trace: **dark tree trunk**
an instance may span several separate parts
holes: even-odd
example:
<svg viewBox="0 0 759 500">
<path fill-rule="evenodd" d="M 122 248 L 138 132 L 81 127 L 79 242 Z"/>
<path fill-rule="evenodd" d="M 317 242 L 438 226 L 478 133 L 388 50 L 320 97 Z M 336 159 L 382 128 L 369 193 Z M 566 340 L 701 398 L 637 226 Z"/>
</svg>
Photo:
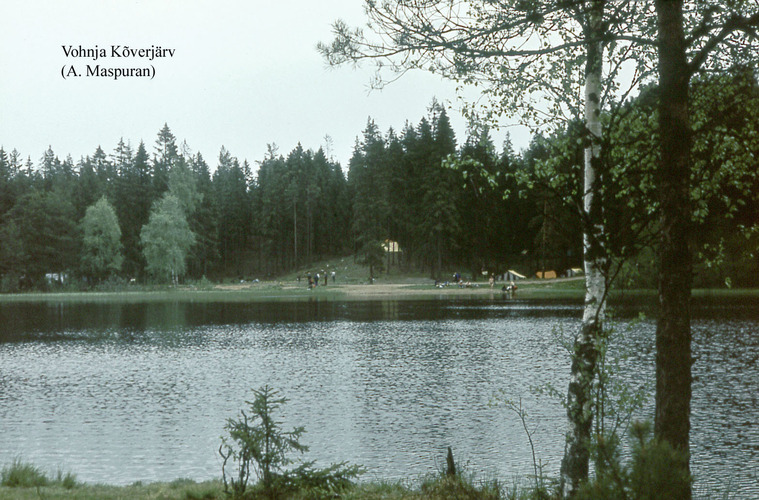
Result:
<svg viewBox="0 0 759 500">
<path fill-rule="evenodd" d="M 657 0 L 656 5 L 659 35 L 659 71 L 660 85 L 659 122 L 661 134 L 661 155 L 658 175 L 661 216 L 659 287 L 660 314 L 656 334 L 656 397 L 655 436 L 688 455 L 689 449 L 691 382 L 691 333 L 690 329 L 691 255 L 689 241 L 691 214 L 689 190 L 691 130 L 689 120 L 689 87 L 690 71 L 687 64 L 683 26 L 683 0 Z M 691 499 L 691 492 L 689 487 L 678 498 Z"/>
<path fill-rule="evenodd" d="M 298 237 L 297 216 L 297 200 L 293 200 L 293 250 L 294 252 L 293 267 L 297 269 L 298 263 L 298 240 L 297 235 Z"/>
</svg>

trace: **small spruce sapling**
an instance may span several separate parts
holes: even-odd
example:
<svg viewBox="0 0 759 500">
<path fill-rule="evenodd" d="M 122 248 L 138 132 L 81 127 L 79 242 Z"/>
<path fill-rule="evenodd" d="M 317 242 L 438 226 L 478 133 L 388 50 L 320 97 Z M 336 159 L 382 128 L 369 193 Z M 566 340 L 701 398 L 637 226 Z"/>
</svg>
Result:
<svg viewBox="0 0 759 500">
<path fill-rule="evenodd" d="M 304 427 L 297 427 L 290 431 L 283 431 L 281 422 L 274 420 L 273 415 L 288 400 L 267 385 L 258 390 L 254 390 L 255 400 L 245 402 L 249 407 L 249 414 L 242 410 L 238 419 L 228 419 L 225 429 L 229 434 L 228 438 L 223 436 L 219 452 L 223 460 L 222 472 L 226 491 L 230 485 L 234 496 L 244 494 L 252 469 L 266 491 L 272 490 L 277 476 L 284 467 L 292 463 L 287 454 L 293 451 L 302 453 L 308 450 L 307 446 L 300 444 L 298 440 L 304 432 Z M 230 460 L 237 465 L 236 473 L 227 477 L 227 465 Z"/>
<path fill-rule="evenodd" d="M 283 430 L 283 422 L 274 419 L 274 414 L 288 401 L 268 385 L 254 391 L 254 401 L 246 401 L 248 412 L 241 410 L 239 419 L 228 419 L 225 429 L 230 435 L 223 438 L 218 452 L 222 458 L 222 472 L 225 491 L 234 498 L 242 498 L 245 494 L 252 471 L 258 477 L 260 490 L 266 498 L 277 498 L 281 492 L 306 489 L 316 494 L 321 491 L 336 491 L 350 486 L 353 479 L 364 471 L 358 466 L 348 466 L 344 463 L 334 464 L 325 469 L 316 469 L 313 462 L 302 462 L 296 468 L 287 468 L 296 462 L 290 458 L 291 452 L 305 453 L 309 448 L 298 441 L 306 429 L 297 426 L 290 431 Z"/>
</svg>

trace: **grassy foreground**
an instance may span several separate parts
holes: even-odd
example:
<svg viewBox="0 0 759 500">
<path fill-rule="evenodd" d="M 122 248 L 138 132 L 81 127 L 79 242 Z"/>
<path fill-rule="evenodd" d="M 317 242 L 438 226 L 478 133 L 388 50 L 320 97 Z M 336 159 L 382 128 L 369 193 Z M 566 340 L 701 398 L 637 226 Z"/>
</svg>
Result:
<svg viewBox="0 0 759 500">
<path fill-rule="evenodd" d="M 193 499 L 208 499 L 225 498 L 221 481 L 213 481 L 198 483 L 187 480 L 177 480 L 170 483 L 157 483 L 145 484 L 137 483 L 127 486 L 94 485 L 78 484 L 71 486 L 64 486 L 58 483 L 52 483 L 42 486 L 32 486 L 0 487 L 0 498 L 12 500 L 67 499 L 90 500 L 145 499 L 164 499 L 168 500 Z"/>
<path fill-rule="evenodd" d="M 145 485 L 133 485 L 121 487 L 100 485 L 86 486 L 78 486 L 72 489 L 53 486 L 30 488 L 12 488 L 0 487 L 0 498 L 11 500 L 67 499 L 88 500 L 117 500 L 140 499 L 183 500 L 212 500 L 229 498 L 224 492 L 220 482 L 212 482 L 195 483 L 183 480 L 179 480 L 169 483 L 156 483 Z M 344 500 L 387 500 L 406 499 L 415 500 L 492 499 L 503 498 L 493 492 L 466 486 L 447 486 L 442 482 L 436 486 L 409 488 L 399 483 L 391 484 L 374 484 L 358 485 L 354 488 L 332 496 L 320 498 L 338 498 Z M 289 497 L 288 500 L 301 500 L 319 498 L 306 493 Z"/>
<path fill-rule="evenodd" d="M 229 499 L 220 480 L 197 482 L 191 480 L 181 479 L 166 483 L 161 482 L 144 484 L 138 482 L 128 486 L 94 485 L 79 483 L 72 474 L 52 480 L 33 465 L 16 462 L 3 470 L 3 481 L 0 487 L 0 498 L 11 500 L 67 499 L 90 500 L 127 500 L 131 499 L 200 500 Z M 313 500 L 328 499 L 355 500 L 398 500 L 402 499 L 419 500 L 488 500 L 520 498 L 515 490 L 504 492 L 495 484 L 480 484 L 460 476 L 448 477 L 440 475 L 414 485 L 385 482 L 360 483 L 339 492 L 326 492 L 303 491 L 277 498 L 284 500 Z M 252 491 L 244 497 L 254 499 L 266 498 Z M 10 473 L 14 476 L 11 482 L 6 481 Z"/>
</svg>

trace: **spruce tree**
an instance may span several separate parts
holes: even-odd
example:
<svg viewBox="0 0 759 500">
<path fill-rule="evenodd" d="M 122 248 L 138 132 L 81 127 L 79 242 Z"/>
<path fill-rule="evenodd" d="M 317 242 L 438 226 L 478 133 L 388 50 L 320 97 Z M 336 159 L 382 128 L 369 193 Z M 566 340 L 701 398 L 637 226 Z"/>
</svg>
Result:
<svg viewBox="0 0 759 500">
<path fill-rule="evenodd" d="M 166 122 L 157 135 L 154 149 L 153 168 L 152 174 L 153 180 L 153 188 L 156 197 L 161 196 L 168 188 L 168 182 L 169 172 L 179 156 L 176 139 Z"/>
</svg>

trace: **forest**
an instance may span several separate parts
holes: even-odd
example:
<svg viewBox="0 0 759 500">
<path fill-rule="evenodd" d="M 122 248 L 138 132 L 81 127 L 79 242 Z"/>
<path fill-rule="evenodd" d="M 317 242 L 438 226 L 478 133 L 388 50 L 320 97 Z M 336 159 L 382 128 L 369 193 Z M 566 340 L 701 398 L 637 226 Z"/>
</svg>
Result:
<svg viewBox="0 0 759 500">
<path fill-rule="evenodd" d="M 136 148 L 122 138 L 109 154 L 98 145 L 90 157 L 62 159 L 50 147 L 38 161 L 0 147 L 0 272 L 3 292 L 48 288 L 51 275 L 84 288 L 110 283 L 269 278 L 328 257 L 351 255 L 378 274 L 389 271 L 426 273 L 434 280 L 458 268 L 473 279 L 513 269 L 528 276 L 545 269 L 560 273 L 582 264 L 581 197 L 583 147 L 581 123 L 573 121 L 550 136 L 535 135 L 527 148 L 516 153 L 508 140 L 497 149 L 486 125 L 473 123 L 462 142 L 454 134 L 445 108 L 433 99 L 428 116 L 383 133 L 371 117 L 358 136 L 347 169 L 328 156 L 324 147 L 306 149 L 300 144 L 284 156 L 273 144 L 255 167 L 222 148 L 215 161 L 210 162 L 175 137 L 167 124 L 161 128 L 151 149 L 141 140 Z M 752 140 L 759 126 L 759 91 L 752 75 L 733 74 L 703 79 L 695 87 L 695 109 L 702 126 L 697 129 L 692 196 L 697 217 L 695 279 L 696 286 L 756 286 L 759 282 L 759 256 L 757 250 L 759 141 Z M 656 88 L 650 88 L 624 105 L 624 141 L 614 138 L 606 154 L 617 169 L 609 169 L 603 197 L 611 247 L 617 247 L 621 285 L 652 287 L 656 256 L 646 247 L 658 228 L 646 215 L 654 203 L 648 185 L 655 158 L 655 128 L 651 120 Z M 390 255 L 385 252 L 387 241 L 397 242 L 401 251 Z M 633 162 L 638 169 L 621 168 Z"/>
</svg>

